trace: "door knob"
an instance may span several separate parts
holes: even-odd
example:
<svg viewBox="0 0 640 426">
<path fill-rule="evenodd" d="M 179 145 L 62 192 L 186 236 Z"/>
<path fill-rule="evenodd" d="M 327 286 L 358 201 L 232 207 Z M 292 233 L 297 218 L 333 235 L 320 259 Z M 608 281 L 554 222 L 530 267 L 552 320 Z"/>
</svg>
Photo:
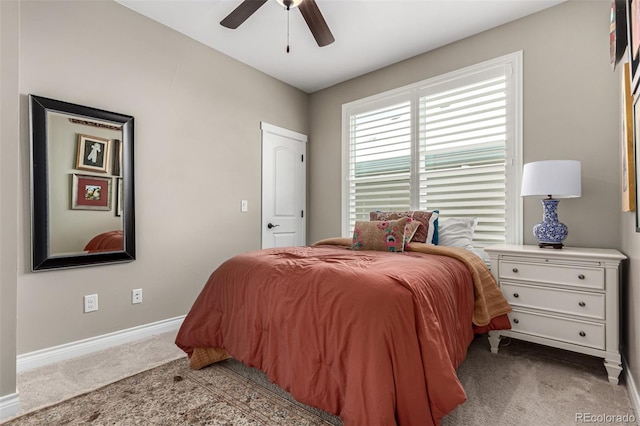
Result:
<svg viewBox="0 0 640 426">
<path fill-rule="evenodd" d="M 275 225 L 271 223 L 268 223 L 267 227 L 269 228 L 267 229 L 271 229 L 278 226 L 280 225 Z"/>
</svg>

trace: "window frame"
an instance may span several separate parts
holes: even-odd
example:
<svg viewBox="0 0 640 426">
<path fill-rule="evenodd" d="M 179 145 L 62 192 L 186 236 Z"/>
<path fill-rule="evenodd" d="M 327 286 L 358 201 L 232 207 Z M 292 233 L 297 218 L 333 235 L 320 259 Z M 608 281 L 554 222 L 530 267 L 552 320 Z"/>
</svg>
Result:
<svg viewBox="0 0 640 426">
<path fill-rule="evenodd" d="M 505 163 L 505 200 L 506 204 L 505 219 L 505 244 L 521 244 L 523 240 L 523 201 L 520 195 L 523 143 L 522 121 L 523 99 L 523 51 L 509 54 L 411 84 L 347 103 L 342 105 L 342 147 L 341 228 L 343 237 L 351 237 L 350 220 L 350 144 L 350 117 L 355 114 L 366 112 L 404 100 L 414 101 L 429 87 L 445 84 L 455 84 L 456 80 L 494 68 L 504 66 L 507 74 L 508 94 Z M 415 153 L 418 148 L 418 108 L 413 108 L 412 113 L 412 183 L 418 172 L 416 164 L 419 160 Z M 411 205 L 417 209 L 418 200 L 414 192 L 419 190 L 416 185 L 412 185 Z"/>
</svg>

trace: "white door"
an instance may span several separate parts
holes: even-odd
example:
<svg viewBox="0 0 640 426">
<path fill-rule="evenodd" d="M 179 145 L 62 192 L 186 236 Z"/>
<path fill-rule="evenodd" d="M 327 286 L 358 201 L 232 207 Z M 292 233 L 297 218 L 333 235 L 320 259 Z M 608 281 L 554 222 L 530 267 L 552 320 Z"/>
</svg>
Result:
<svg viewBox="0 0 640 426">
<path fill-rule="evenodd" d="M 261 123 L 262 135 L 262 248 L 297 246 L 306 245 L 305 233 L 306 227 L 305 207 L 306 203 L 306 148 L 307 136 L 302 134 L 265 123 Z"/>
</svg>

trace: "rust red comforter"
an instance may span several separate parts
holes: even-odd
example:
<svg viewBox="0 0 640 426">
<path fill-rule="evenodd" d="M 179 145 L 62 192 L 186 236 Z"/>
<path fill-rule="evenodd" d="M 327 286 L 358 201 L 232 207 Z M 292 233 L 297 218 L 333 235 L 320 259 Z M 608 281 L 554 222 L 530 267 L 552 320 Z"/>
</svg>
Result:
<svg viewBox="0 0 640 426">
<path fill-rule="evenodd" d="M 291 393 L 297 400 L 340 416 L 345 425 L 432 425 L 466 399 L 465 393 L 454 371 L 465 357 L 467 348 L 473 338 L 472 319 L 479 300 L 474 295 L 474 274 L 464 262 L 449 256 L 416 252 L 394 253 L 350 250 L 346 247 L 323 245 L 261 250 L 235 256 L 214 271 L 184 321 L 175 342 L 191 357 L 200 349 L 212 349 L 223 358 L 228 354 L 248 365 L 264 371 L 270 379 Z M 504 308 L 493 310 L 492 317 L 508 311 L 508 304 Z"/>
</svg>

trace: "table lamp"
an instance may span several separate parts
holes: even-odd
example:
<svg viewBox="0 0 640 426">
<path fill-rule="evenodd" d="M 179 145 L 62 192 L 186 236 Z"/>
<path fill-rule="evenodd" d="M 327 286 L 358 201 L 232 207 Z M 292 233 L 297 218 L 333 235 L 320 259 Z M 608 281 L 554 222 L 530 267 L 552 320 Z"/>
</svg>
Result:
<svg viewBox="0 0 640 426">
<path fill-rule="evenodd" d="M 561 249 L 563 246 L 562 241 L 566 239 L 568 232 L 567 226 L 558 221 L 558 215 L 557 211 L 559 198 L 576 198 L 581 196 L 581 162 L 573 160 L 550 160 L 548 161 L 539 161 L 525 164 L 523 170 L 521 196 L 548 196 L 542 200 L 543 208 L 543 221 L 533 227 L 533 233 L 537 240 L 539 247 Z"/>
</svg>

